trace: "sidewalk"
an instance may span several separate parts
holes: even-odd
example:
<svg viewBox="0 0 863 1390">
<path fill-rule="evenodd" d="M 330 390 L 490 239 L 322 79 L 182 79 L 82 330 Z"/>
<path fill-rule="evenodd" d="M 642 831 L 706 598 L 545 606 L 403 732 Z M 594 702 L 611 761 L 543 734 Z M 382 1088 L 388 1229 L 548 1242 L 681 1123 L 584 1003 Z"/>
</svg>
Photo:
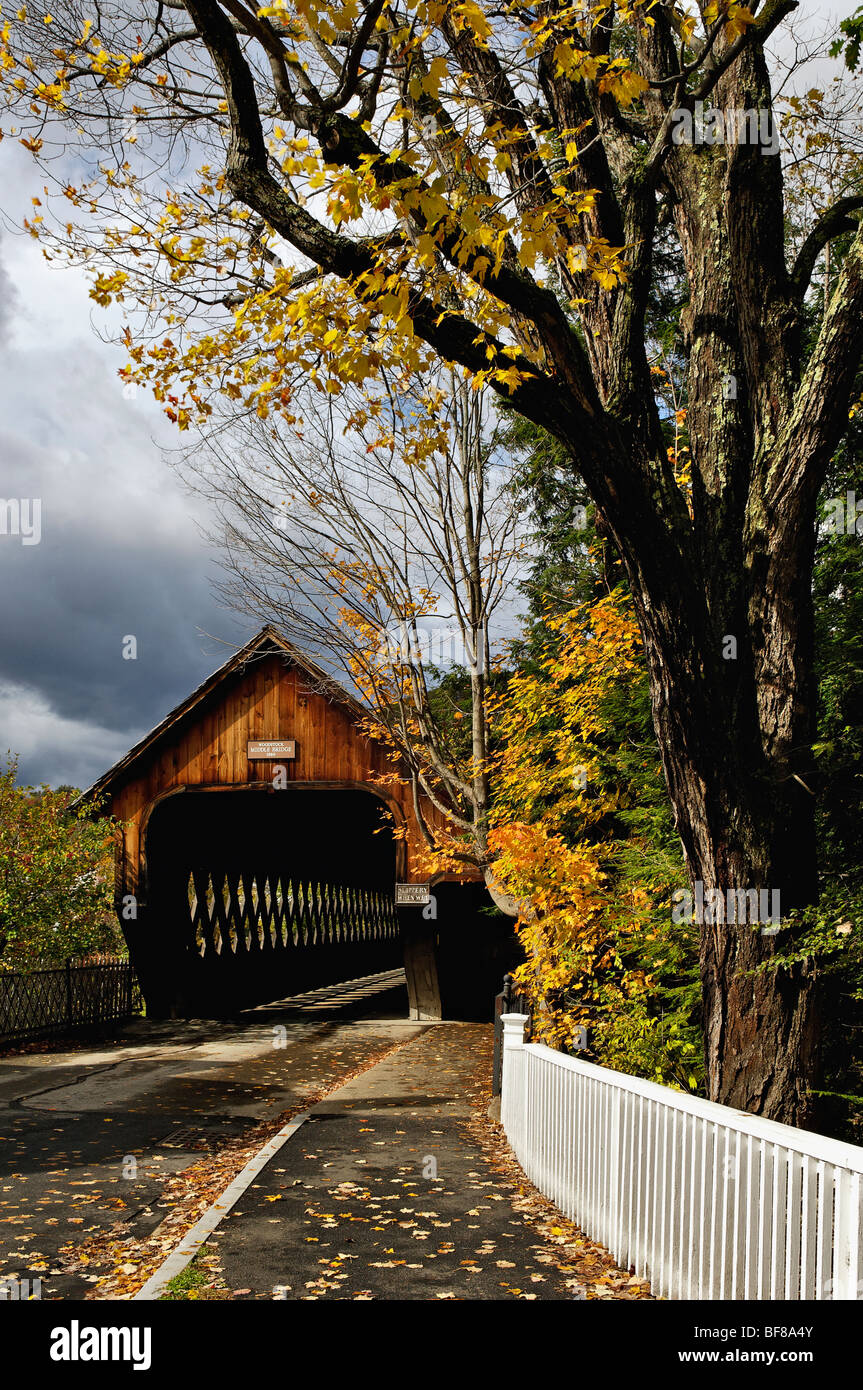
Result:
<svg viewBox="0 0 863 1390">
<path fill-rule="evenodd" d="M 211 1238 L 201 1266 L 210 1272 L 220 1266 L 221 1282 L 239 1298 L 388 1300 L 645 1298 L 647 1288 L 616 1269 L 607 1253 L 587 1240 L 532 1188 L 502 1142 L 499 1128 L 486 1119 L 492 1031 L 489 1025 L 451 1023 L 433 1026 L 314 1107 L 311 1116 L 268 1165 Z"/>
</svg>

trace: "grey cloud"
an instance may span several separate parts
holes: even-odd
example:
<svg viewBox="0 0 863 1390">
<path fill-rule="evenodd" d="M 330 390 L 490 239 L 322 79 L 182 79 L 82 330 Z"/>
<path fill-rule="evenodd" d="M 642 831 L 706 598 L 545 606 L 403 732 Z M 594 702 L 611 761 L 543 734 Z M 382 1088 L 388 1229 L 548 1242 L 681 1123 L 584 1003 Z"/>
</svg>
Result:
<svg viewBox="0 0 863 1390">
<path fill-rule="evenodd" d="M 39 545 L 23 545 L 20 536 L 0 534 L 0 679 L 6 694 L 0 701 L 0 749 L 20 748 L 22 780 L 88 783 L 225 659 L 230 649 L 200 633 L 238 644 L 249 635 L 251 624 L 223 609 L 213 591 L 216 563 L 198 528 L 207 521 L 202 502 L 187 494 L 161 457 L 161 445 L 177 443 L 172 430 L 144 400 L 125 401 L 107 353 L 85 340 L 36 351 L 0 350 L 0 497 L 42 499 L 42 533 Z M 121 639 L 131 633 L 137 638 L 138 660 L 123 660 Z"/>
</svg>

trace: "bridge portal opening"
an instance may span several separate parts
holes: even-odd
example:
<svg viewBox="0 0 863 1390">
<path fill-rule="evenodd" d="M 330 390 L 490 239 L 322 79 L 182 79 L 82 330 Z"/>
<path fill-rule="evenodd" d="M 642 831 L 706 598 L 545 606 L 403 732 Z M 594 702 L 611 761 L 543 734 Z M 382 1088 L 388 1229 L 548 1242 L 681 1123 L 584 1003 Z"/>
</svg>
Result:
<svg viewBox="0 0 863 1390">
<path fill-rule="evenodd" d="M 156 804 L 145 832 L 148 891 L 146 922 L 135 936 L 133 952 L 148 1008 L 154 1016 L 220 1016 L 306 990 L 393 968 L 402 963 L 402 947 L 393 897 L 398 848 L 385 805 L 373 792 L 352 788 L 335 789 L 292 785 L 281 789 L 187 789 Z"/>
</svg>

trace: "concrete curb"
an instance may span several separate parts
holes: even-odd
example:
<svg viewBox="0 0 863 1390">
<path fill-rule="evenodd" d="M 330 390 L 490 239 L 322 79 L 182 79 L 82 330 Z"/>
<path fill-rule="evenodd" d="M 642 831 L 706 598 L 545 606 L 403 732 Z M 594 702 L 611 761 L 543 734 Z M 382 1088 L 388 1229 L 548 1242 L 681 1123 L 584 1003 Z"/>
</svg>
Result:
<svg viewBox="0 0 863 1390">
<path fill-rule="evenodd" d="M 187 1233 L 179 1244 L 134 1296 L 133 1301 L 154 1301 L 159 1299 L 166 1290 L 168 1283 L 184 1269 L 227 1214 L 245 1192 L 253 1180 L 309 1117 L 310 1112 L 305 1112 L 288 1123 L 261 1148 L 232 1181 L 219 1198 Z"/>
</svg>

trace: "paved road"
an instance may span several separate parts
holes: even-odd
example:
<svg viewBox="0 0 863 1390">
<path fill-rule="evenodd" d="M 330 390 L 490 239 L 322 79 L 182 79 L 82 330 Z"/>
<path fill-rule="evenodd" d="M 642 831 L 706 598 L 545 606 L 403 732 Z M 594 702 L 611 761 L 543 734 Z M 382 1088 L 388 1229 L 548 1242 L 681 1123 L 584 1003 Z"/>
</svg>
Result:
<svg viewBox="0 0 863 1390">
<path fill-rule="evenodd" d="M 124 1234 L 144 1237 L 165 1218 L 165 1179 L 201 1157 L 201 1151 L 302 1103 L 304 1098 L 350 1074 L 386 1048 L 423 1030 L 406 1020 L 407 1004 L 402 971 L 395 971 L 250 1010 L 232 1022 L 133 1023 L 109 1042 L 61 1051 L 0 1058 L 0 1277 L 42 1278 L 42 1297 L 83 1298 L 96 1276 L 85 1272 L 63 1273 L 62 1248 L 122 1221 Z"/>
</svg>

